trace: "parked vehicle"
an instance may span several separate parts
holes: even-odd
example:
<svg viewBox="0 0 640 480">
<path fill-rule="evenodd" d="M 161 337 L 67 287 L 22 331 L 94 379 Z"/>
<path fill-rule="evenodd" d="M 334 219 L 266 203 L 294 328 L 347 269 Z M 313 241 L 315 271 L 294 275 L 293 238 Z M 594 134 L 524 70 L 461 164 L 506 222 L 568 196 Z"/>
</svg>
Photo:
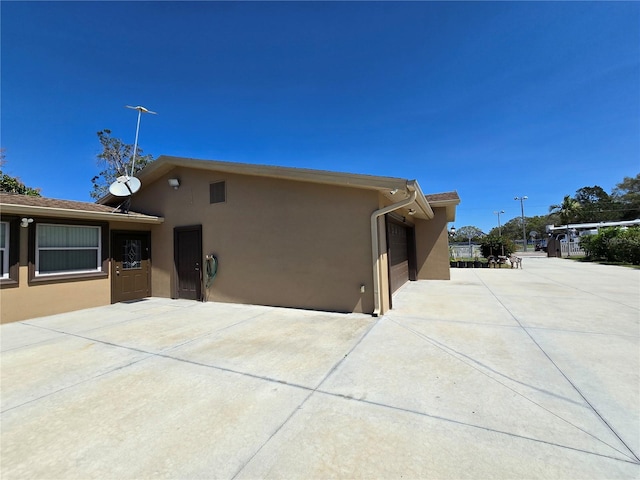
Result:
<svg viewBox="0 0 640 480">
<path fill-rule="evenodd" d="M 540 241 L 535 244 L 535 251 L 540 251 L 547 252 L 547 240 L 545 239 Z"/>
</svg>

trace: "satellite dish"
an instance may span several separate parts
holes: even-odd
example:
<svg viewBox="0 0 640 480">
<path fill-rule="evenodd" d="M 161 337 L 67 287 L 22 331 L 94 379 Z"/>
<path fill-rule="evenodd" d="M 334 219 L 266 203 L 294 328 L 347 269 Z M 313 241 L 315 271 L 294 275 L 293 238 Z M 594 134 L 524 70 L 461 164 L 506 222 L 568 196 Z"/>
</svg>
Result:
<svg viewBox="0 0 640 480">
<path fill-rule="evenodd" d="M 140 180 L 135 177 L 123 175 L 116 179 L 116 181 L 111 184 L 109 188 L 109 192 L 114 196 L 123 197 L 129 196 L 136 192 L 140 189 L 141 185 Z"/>
</svg>

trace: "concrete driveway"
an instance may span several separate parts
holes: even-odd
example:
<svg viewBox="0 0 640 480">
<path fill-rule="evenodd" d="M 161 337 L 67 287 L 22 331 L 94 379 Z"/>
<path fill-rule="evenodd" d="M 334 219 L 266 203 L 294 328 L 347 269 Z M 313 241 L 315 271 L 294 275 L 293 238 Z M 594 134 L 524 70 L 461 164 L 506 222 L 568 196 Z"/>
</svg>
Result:
<svg viewBox="0 0 640 480">
<path fill-rule="evenodd" d="M 188 302 L 155 298 L 25 321 L 1 327 L 1 472 L 2 479 L 121 478 L 571 478 L 640 478 L 640 271 L 618 267 L 581 264 L 561 259 L 525 258 L 524 269 L 453 269 L 451 281 L 421 281 L 408 284 L 394 297 L 394 310 L 380 318 L 253 306 Z"/>
</svg>

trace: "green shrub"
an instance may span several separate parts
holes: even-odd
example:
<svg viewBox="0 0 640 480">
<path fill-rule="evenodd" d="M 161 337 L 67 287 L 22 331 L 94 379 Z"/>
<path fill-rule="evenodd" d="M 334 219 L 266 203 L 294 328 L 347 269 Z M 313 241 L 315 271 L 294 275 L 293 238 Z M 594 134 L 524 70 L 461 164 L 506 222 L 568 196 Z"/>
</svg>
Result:
<svg viewBox="0 0 640 480">
<path fill-rule="evenodd" d="M 603 260 L 611 262 L 615 262 L 630 263 L 636 265 L 640 265 L 640 228 L 634 227 L 623 229 L 618 227 L 602 228 L 597 235 L 586 236 L 581 238 L 580 245 L 588 258 L 596 260 Z"/>
<path fill-rule="evenodd" d="M 621 234 L 610 241 L 610 246 L 612 261 L 631 263 L 635 265 L 640 265 L 640 229 L 636 228 L 623 230 Z"/>
<path fill-rule="evenodd" d="M 592 259 L 596 257 L 595 252 L 597 248 L 597 241 L 596 239 L 597 235 L 589 235 L 580 237 L 580 246 L 585 253 L 585 258 Z"/>
</svg>

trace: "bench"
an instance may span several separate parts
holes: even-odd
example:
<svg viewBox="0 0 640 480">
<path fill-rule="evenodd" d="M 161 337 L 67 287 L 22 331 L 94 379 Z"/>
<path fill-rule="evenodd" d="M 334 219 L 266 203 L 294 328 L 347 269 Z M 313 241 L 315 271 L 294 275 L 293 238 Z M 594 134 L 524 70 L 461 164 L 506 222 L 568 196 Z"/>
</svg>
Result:
<svg viewBox="0 0 640 480">
<path fill-rule="evenodd" d="M 494 268 L 499 267 L 500 269 L 503 265 L 507 263 L 508 257 L 504 256 L 497 256 L 490 255 L 488 259 L 489 268 Z"/>
</svg>

